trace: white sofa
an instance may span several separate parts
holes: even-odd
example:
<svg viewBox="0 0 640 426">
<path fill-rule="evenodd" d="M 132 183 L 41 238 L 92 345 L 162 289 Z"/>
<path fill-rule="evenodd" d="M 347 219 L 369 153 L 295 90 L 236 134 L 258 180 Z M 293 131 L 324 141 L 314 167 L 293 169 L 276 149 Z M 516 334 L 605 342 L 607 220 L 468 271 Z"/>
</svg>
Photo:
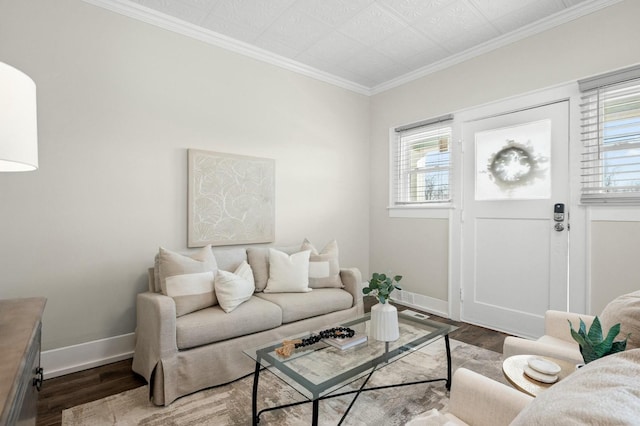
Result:
<svg viewBox="0 0 640 426">
<path fill-rule="evenodd" d="M 162 293 L 155 276 L 158 270 L 157 266 L 149 270 L 149 291 L 137 295 L 137 321 L 135 349 L 132 368 L 147 380 L 152 401 L 157 405 L 167 405 L 182 396 L 210 387 L 230 382 L 253 372 L 256 364 L 242 351 L 301 332 L 317 330 L 355 317 L 364 313 L 361 288 L 362 280 L 360 271 L 355 268 L 338 269 L 343 288 L 314 288 L 311 292 L 289 293 L 265 293 L 258 291 L 229 314 L 218 305 L 210 306 L 182 316 L 176 316 L 176 304 L 172 298 Z M 264 281 L 268 275 L 268 248 L 214 248 L 213 252 L 219 269 L 233 272 L 242 262 L 247 261 L 251 267 L 258 287 L 258 281 Z M 301 247 L 288 247 L 279 249 L 290 254 L 299 251 Z"/>
</svg>

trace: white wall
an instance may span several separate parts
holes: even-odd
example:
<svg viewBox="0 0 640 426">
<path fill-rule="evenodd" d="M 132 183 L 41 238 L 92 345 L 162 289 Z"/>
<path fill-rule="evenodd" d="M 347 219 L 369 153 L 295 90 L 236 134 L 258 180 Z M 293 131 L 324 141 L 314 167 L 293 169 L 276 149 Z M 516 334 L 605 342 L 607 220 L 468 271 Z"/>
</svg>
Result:
<svg viewBox="0 0 640 426">
<path fill-rule="evenodd" d="M 146 289 L 146 270 L 160 245 L 179 251 L 186 250 L 186 228 L 187 148 L 193 148 L 276 159 L 276 244 L 298 244 L 307 236 L 320 247 L 334 237 L 339 242 L 342 265 L 368 270 L 368 170 L 369 98 L 148 25 L 77 0 L 0 0 L 0 60 L 21 69 L 36 82 L 38 94 L 40 170 L 29 173 L 0 174 L 0 298 L 43 296 L 49 299 L 44 315 L 43 348 L 47 350 L 132 333 L 135 326 L 135 295 Z"/>
<path fill-rule="evenodd" d="M 373 271 L 391 269 L 408 277 L 402 284 L 410 291 L 437 299 L 446 300 L 450 274 L 442 273 L 443 266 L 449 265 L 449 222 L 441 219 L 410 219 L 390 218 L 387 211 L 388 201 L 388 174 L 384 172 L 388 167 L 389 128 L 453 112 L 546 88 L 622 67 L 640 63 L 640 26 L 636 23 L 640 12 L 640 2 L 629 0 L 547 31 L 533 36 L 391 90 L 372 97 L 371 138 L 371 247 L 370 266 Z M 605 274 L 598 273 L 591 278 L 592 297 L 609 300 L 630 286 L 611 285 Z M 637 244 L 637 232 L 626 232 L 622 229 L 623 247 L 631 247 Z M 599 272 L 605 259 L 595 256 L 592 260 Z M 589 229 L 577 230 L 572 227 L 572 236 L 577 232 L 588 233 Z M 591 307 L 601 306 L 601 301 L 591 300 Z M 584 300 L 574 304 L 585 306 Z M 637 221 L 640 216 L 636 208 Z"/>
<path fill-rule="evenodd" d="M 0 174 L 0 298 L 42 296 L 49 298 L 45 312 L 43 343 L 45 351 L 122 335 L 129 336 L 135 326 L 135 295 L 146 288 L 146 272 L 159 245 L 186 251 L 186 149 L 191 148 L 276 158 L 276 231 L 278 244 L 295 244 L 307 235 L 320 246 L 332 238 L 339 240 L 342 265 L 360 267 L 365 275 L 372 271 L 403 273 L 405 289 L 438 300 L 447 300 L 449 221 L 445 219 L 405 219 L 388 217 L 388 128 L 474 106 L 640 62 L 639 2 L 630 0 L 570 23 L 369 98 L 121 16 L 77 0 L 0 0 L 0 60 L 23 70 L 35 80 L 38 90 L 40 170 L 29 173 Z M 607 269 L 615 265 L 597 253 L 615 250 L 617 242 L 603 238 L 611 229 L 595 224 L 592 241 L 603 244 L 601 251 L 593 250 L 593 296 L 603 300 L 623 287 L 607 287 Z M 637 225 L 632 221 L 614 226 L 625 247 L 635 248 Z M 624 288 L 629 287 L 632 276 L 620 271 Z M 596 55 L 588 42 L 602 48 Z M 607 220 L 606 210 L 597 220 Z"/>
</svg>

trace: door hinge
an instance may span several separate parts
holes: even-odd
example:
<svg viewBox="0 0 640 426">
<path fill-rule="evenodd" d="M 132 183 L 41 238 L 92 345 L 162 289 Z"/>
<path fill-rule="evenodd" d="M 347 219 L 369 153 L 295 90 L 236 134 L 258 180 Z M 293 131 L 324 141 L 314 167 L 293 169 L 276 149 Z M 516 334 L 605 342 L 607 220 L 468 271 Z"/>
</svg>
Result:
<svg viewBox="0 0 640 426">
<path fill-rule="evenodd" d="M 463 290 L 461 287 L 459 293 L 460 298 L 460 302 L 463 302 L 464 299 L 463 294 Z"/>
</svg>

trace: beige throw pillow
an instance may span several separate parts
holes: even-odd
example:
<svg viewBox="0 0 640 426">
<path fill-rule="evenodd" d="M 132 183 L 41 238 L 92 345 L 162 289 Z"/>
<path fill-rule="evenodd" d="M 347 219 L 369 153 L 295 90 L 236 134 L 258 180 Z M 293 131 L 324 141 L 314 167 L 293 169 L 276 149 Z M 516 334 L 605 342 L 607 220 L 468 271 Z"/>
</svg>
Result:
<svg viewBox="0 0 640 426">
<path fill-rule="evenodd" d="M 183 255 L 160 247 L 156 260 L 155 274 L 158 280 L 159 287 L 164 295 L 168 295 L 166 280 L 170 277 L 179 275 L 194 274 L 204 272 L 212 272 L 214 278 L 217 271 L 217 262 L 209 245 L 187 255 Z M 207 307 L 217 303 L 215 294 L 212 290 L 211 295 L 207 295 L 203 300 L 202 304 L 208 303 Z M 192 294 L 196 296 L 201 293 L 197 293 Z"/>
<path fill-rule="evenodd" d="M 308 287 L 309 281 L 309 262 L 310 250 L 304 251 L 290 255 L 280 251 L 269 248 L 269 278 L 264 293 L 271 293 L 296 292 L 308 292 L 312 290 Z"/>
<path fill-rule="evenodd" d="M 603 333 L 606 333 L 614 324 L 621 323 L 620 333 L 615 340 L 621 340 L 625 338 L 630 334 L 627 343 L 626 350 L 640 348 L 640 291 L 636 291 L 618 297 L 609 303 L 603 310 L 599 318 L 603 328 Z"/>
<path fill-rule="evenodd" d="M 226 313 L 230 313 L 244 302 L 250 299 L 255 290 L 253 271 L 247 262 L 243 261 L 233 273 L 221 270 L 218 271 L 215 280 L 215 291 L 218 302 L 220 306 Z"/>
<path fill-rule="evenodd" d="M 309 240 L 305 238 L 300 250 L 310 250 L 309 271 L 309 288 L 343 288 L 344 286 L 340 277 L 340 269 L 338 259 L 338 245 L 336 240 L 332 241 L 325 246 L 320 253 Z"/>
<path fill-rule="evenodd" d="M 214 283 L 214 273 L 210 271 L 200 273 L 177 275 L 167 277 L 165 281 L 165 287 L 166 295 L 173 298 L 175 303 L 177 317 L 202 309 L 206 308 L 215 304 Z"/>
</svg>

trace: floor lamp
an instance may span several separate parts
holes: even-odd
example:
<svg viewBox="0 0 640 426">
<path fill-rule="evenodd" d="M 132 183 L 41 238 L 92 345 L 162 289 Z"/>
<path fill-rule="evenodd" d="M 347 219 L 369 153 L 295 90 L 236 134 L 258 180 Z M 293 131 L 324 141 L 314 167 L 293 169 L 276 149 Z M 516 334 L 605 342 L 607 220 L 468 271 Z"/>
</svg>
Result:
<svg viewBox="0 0 640 426">
<path fill-rule="evenodd" d="M 20 71 L 0 61 L 0 172 L 32 171 L 38 169 L 37 126 L 36 87 L 32 79 Z"/>
</svg>

